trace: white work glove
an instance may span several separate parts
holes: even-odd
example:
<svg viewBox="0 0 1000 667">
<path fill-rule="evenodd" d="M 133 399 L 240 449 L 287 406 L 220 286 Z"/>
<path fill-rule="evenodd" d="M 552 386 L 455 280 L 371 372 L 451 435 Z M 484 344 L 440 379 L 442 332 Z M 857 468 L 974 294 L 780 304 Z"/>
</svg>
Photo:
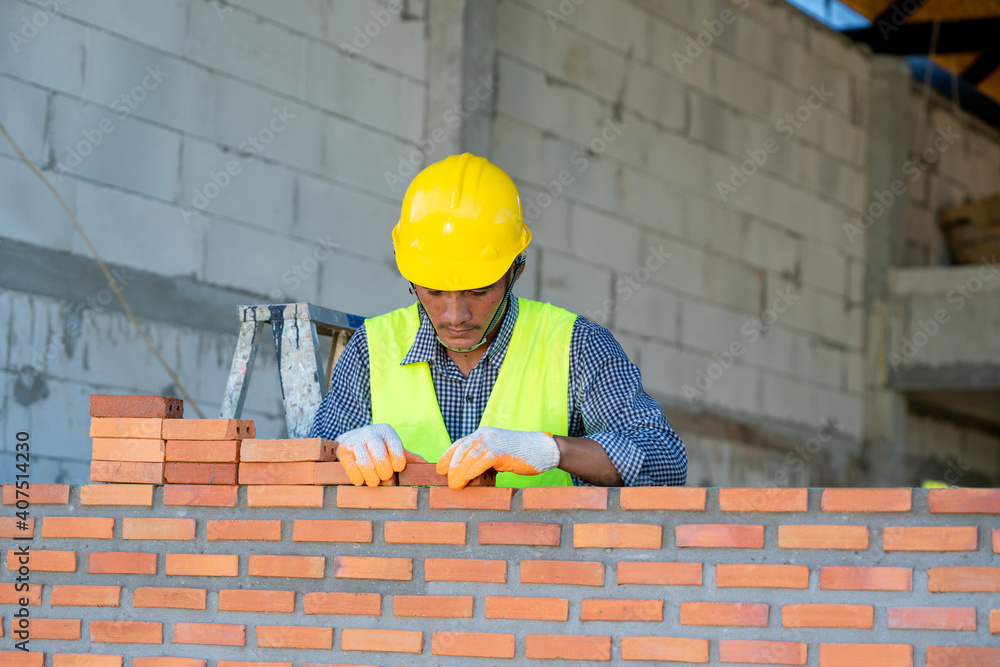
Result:
<svg viewBox="0 0 1000 667">
<path fill-rule="evenodd" d="M 339 436 L 336 456 L 354 485 L 378 486 L 381 481 L 392 479 L 394 472 L 404 471 L 407 461 L 424 462 L 423 458 L 404 449 L 400 437 L 389 424 L 373 424 L 349 431 Z"/>
<path fill-rule="evenodd" d="M 510 430 L 485 426 L 479 428 L 471 434 L 456 441 L 444 454 L 437 463 L 436 470 L 438 474 L 448 476 L 449 488 L 460 489 L 488 469 L 493 468 L 502 472 L 511 472 L 522 475 L 536 475 L 558 467 L 560 460 L 559 447 L 551 434 L 540 431 L 531 432 Z"/>
</svg>

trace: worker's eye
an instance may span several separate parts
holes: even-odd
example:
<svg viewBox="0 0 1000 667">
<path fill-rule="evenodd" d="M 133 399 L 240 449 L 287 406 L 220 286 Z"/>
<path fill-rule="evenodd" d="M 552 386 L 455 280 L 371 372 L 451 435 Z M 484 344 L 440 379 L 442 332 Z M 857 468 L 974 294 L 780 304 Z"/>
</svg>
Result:
<svg viewBox="0 0 1000 667">
<path fill-rule="evenodd" d="M 473 290 L 472 293 L 475 296 L 479 297 L 483 297 L 487 296 L 491 293 L 492 289 L 487 289 L 485 290 Z"/>
<path fill-rule="evenodd" d="M 437 290 L 426 290 L 427 295 L 430 296 L 435 297 L 439 296 L 443 293 L 442 292 Z"/>
</svg>

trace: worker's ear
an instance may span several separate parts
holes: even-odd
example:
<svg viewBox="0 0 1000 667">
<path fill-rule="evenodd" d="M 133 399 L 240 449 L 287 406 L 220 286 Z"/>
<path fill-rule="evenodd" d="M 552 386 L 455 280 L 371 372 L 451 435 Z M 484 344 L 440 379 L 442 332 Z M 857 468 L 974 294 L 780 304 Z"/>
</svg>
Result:
<svg viewBox="0 0 1000 667">
<path fill-rule="evenodd" d="M 515 271 L 513 279 L 513 282 L 517 283 L 516 282 L 523 272 L 524 270 L 526 260 L 523 258 L 517 263 L 515 263 Z"/>
</svg>

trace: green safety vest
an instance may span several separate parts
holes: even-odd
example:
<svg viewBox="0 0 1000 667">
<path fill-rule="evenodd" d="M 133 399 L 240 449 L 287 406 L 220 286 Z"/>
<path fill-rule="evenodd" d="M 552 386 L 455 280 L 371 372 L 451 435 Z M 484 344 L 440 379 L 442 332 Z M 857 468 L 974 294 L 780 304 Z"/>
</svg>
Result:
<svg viewBox="0 0 1000 667">
<path fill-rule="evenodd" d="M 546 431 L 555 435 L 568 435 L 569 347 L 576 315 L 553 305 L 518 298 L 518 318 L 503 362 L 479 425 L 522 431 Z M 428 363 L 400 364 L 413 345 L 419 325 L 418 305 L 414 304 L 365 321 L 370 364 L 372 415 L 373 423 L 388 423 L 395 429 L 407 449 L 430 461 L 437 461 L 452 443 L 440 411 Z M 497 486 L 572 486 L 570 473 L 554 469 L 538 475 L 526 476 L 503 472 L 497 474 Z"/>
</svg>

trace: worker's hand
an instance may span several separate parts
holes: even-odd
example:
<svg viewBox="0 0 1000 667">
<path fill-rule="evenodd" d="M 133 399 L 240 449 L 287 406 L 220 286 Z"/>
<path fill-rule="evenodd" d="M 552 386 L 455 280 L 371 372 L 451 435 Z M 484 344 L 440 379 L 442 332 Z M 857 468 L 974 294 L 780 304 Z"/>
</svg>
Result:
<svg viewBox="0 0 1000 667">
<path fill-rule="evenodd" d="M 392 479 L 394 472 L 404 471 L 407 461 L 424 462 L 423 458 L 404 449 L 401 440 L 393 428 L 387 424 L 375 424 L 348 431 L 337 438 L 339 444 L 335 454 L 354 485 L 378 486 L 381 481 Z"/>
<path fill-rule="evenodd" d="M 469 435 L 456 441 L 444 454 L 437 463 L 436 470 L 438 474 L 448 475 L 449 488 L 460 489 L 488 469 L 493 468 L 499 471 L 527 475 L 536 475 L 557 467 L 560 461 L 560 453 L 557 443 L 551 435 L 542 431 L 530 432 L 509 430 L 492 427 L 481 427 Z"/>
</svg>

